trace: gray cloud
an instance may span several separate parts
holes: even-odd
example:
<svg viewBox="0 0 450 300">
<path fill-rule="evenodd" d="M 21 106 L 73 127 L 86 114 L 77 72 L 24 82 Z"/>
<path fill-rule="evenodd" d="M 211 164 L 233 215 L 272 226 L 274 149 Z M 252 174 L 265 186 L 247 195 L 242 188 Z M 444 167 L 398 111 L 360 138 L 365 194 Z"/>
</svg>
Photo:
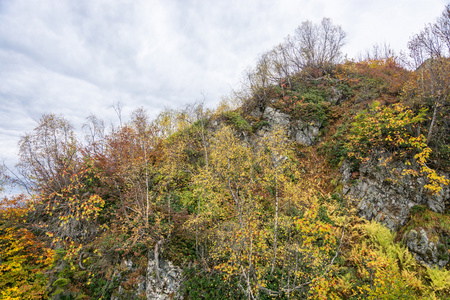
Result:
<svg viewBox="0 0 450 300">
<path fill-rule="evenodd" d="M 245 67 L 253 65 L 258 55 L 279 43 L 303 21 L 310 20 L 318 22 L 324 17 L 330 17 L 348 33 L 348 43 L 345 50 L 352 58 L 375 43 L 387 41 L 396 49 L 405 48 L 409 37 L 420 30 L 426 22 L 433 22 L 447 4 L 444 0 L 390 1 L 328 0 L 238 1 L 172 1 L 48 0 L 40 1 L 20 0 L 0 1 L 0 156 L 12 163 L 16 162 L 17 142 L 22 133 L 31 131 L 42 114 L 50 112 L 64 114 L 79 130 L 87 115 L 94 113 L 110 122 L 116 119 L 114 111 L 110 107 L 113 102 L 121 101 L 124 105 L 124 115 L 143 105 L 154 116 L 164 107 L 177 107 L 202 97 L 200 93 L 205 92 L 209 106 L 213 106 L 237 84 Z"/>
</svg>

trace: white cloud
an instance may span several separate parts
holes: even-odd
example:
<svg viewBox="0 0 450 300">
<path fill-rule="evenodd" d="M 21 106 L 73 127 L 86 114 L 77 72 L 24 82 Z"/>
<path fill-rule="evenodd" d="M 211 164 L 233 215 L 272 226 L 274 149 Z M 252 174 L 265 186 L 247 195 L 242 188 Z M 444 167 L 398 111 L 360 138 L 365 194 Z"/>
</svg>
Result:
<svg viewBox="0 0 450 300">
<path fill-rule="evenodd" d="M 308 20 L 318 22 L 324 17 L 330 17 L 348 33 L 348 43 L 345 49 L 352 57 L 378 43 L 387 41 L 397 50 L 404 48 L 410 36 L 420 30 L 426 22 L 433 22 L 447 4 L 444 0 L 388 1 L 332 0 L 237 1 L 176 1 L 46 0 L 42 1 L 16 0 L 0 2 L 0 155 L 12 162 L 17 151 L 15 145 L 21 132 L 30 132 L 40 115 L 47 112 L 62 113 L 79 128 L 89 114 L 93 113 L 110 121 L 115 119 L 114 111 L 108 108 L 113 102 L 122 101 L 125 115 L 140 106 L 145 106 L 154 117 L 164 106 L 176 107 L 202 97 L 201 92 L 205 93 L 212 107 L 237 84 L 245 67 L 253 65 L 258 55 L 279 43 L 302 22 Z"/>
</svg>

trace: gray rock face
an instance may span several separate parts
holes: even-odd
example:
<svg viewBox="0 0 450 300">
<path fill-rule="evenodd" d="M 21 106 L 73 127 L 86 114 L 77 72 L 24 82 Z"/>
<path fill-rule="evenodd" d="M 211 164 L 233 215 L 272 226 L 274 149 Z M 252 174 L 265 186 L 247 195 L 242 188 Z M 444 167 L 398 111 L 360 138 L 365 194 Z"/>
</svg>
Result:
<svg viewBox="0 0 450 300">
<path fill-rule="evenodd" d="M 426 180 L 424 177 L 400 176 L 402 171 L 409 168 L 401 162 L 392 162 L 387 164 L 387 166 L 382 166 L 385 159 L 384 155 L 378 155 L 360 167 L 358 181 L 352 185 L 350 184 L 352 175 L 348 163 L 344 163 L 341 167 L 342 179 L 345 184 L 343 192 L 348 196 L 356 201 L 359 214 L 369 220 L 374 219 L 384 224 L 392 230 L 397 230 L 405 224 L 411 207 L 415 205 L 425 204 L 432 210 L 439 213 L 443 213 L 446 208 L 445 204 L 449 199 L 449 186 L 445 187 L 436 195 L 430 195 L 424 187 Z"/>
<path fill-rule="evenodd" d="M 332 104 L 336 105 L 340 104 L 343 100 L 343 91 L 335 87 L 331 87 L 332 93 L 329 99 Z"/>
<path fill-rule="evenodd" d="M 414 255 L 416 259 L 421 262 L 430 267 L 437 266 L 440 268 L 444 267 L 449 261 L 449 257 L 445 246 L 439 242 L 430 241 L 426 232 L 423 228 L 420 228 L 418 232 L 414 229 L 413 229 L 405 233 L 403 238 L 404 242 L 408 248 Z"/>
<path fill-rule="evenodd" d="M 159 262 L 159 273 L 160 279 L 159 281 L 155 272 L 155 261 L 151 259 L 148 262 L 146 284 L 146 295 L 148 300 L 155 300 L 178 299 L 182 299 L 178 293 L 180 287 L 182 282 L 182 271 L 180 267 L 175 266 L 169 261 L 165 261 L 161 259 Z"/>
<path fill-rule="evenodd" d="M 115 300 L 142 299 L 143 294 L 147 300 L 183 299 L 179 293 L 179 290 L 182 283 L 182 269 L 176 266 L 174 266 L 172 262 L 161 259 L 159 261 L 159 281 L 156 276 L 155 267 L 155 262 L 153 259 L 149 259 L 146 274 L 146 276 L 139 276 L 136 284 L 134 285 L 132 290 L 125 291 L 121 284 L 120 286 L 110 299 Z M 116 277 L 122 282 L 126 281 L 128 272 L 136 270 L 131 260 L 125 260 L 124 263 L 126 270 L 123 274 L 118 274 Z"/>
<path fill-rule="evenodd" d="M 291 124 L 291 120 L 289 115 L 283 113 L 276 110 L 271 107 L 266 107 L 266 108 L 263 115 L 263 119 L 267 120 L 267 123 L 268 121 L 270 127 L 273 127 L 277 125 L 280 126 L 289 127 Z"/>
<path fill-rule="evenodd" d="M 301 144 L 309 146 L 314 144 L 321 128 L 322 122 L 318 121 L 314 121 L 307 123 L 300 120 L 293 121 L 290 116 L 274 109 L 270 107 L 266 107 L 263 115 L 263 119 L 267 121 L 269 129 L 273 128 L 276 126 L 281 126 L 286 128 L 291 139 Z"/>
<path fill-rule="evenodd" d="M 319 133 L 320 128 L 322 124 L 322 122 L 316 121 L 311 122 L 307 124 L 307 123 L 299 121 L 298 121 L 296 126 L 292 128 L 291 134 L 296 142 L 309 146 L 314 144 Z"/>
<path fill-rule="evenodd" d="M 359 215 L 369 220 L 375 219 L 392 230 L 396 231 L 406 224 L 411 207 L 418 205 L 427 205 L 433 212 L 444 213 L 450 200 L 450 186 L 445 186 L 437 195 L 431 195 L 424 187 L 427 182 L 426 177 L 401 176 L 402 171 L 412 167 L 400 162 L 392 162 L 384 164 L 386 156 L 381 154 L 372 157 L 370 161 L 360 166 L 359 171 L 359 178 L 352 185 L 352 181 L 358 174 L 352 173 L 351 167 L 348 162 L 343 163 L 340 169 L 342 176 L 342 180 L 345 184 L 343 193 L 356 202 Z M 430 235 L 423 228 L 415 228 L 404 234 L 404 242 L 417 260 L 429 266 L 444 267 L 449 261 L 447 248 L 439 239 L 437 234 L 433 234 L 434 240 L 430 241 Z"/>
</svg>

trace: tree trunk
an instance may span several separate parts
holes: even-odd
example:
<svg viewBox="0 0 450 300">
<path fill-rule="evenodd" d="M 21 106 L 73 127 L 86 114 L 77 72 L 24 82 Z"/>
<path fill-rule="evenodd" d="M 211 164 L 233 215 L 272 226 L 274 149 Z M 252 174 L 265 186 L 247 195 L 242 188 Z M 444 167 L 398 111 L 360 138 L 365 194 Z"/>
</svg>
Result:
<svg viewBox="0 0 450 300">
<path fill-rule="evenodd" d="M 439 101 L 436 101 L 434 107 L 433 114 L 430 126 L 428 131 L 427 140 L 427 144 L 429 144 L 430 140 L 431 140 L 433 128 L 435 123 L 437 113 L 439 105 Z"/>
<path fill-rule="evenodd" d="M 154 249 L 155 270 L 155 274 L 160 287 L 162 286 L 159 269 L 159 254 L 160 248 L 164 242 L 164 238 L 163 238 L 157 242 Z"/>
<path fill-rule="evenodd" d="M 272 261 L 271 272 L 270 274 L 272 275 L 274 270 L 276 257 L 277 249 L 277 237 L 278 217 L 279 204 L 278 193 L 278 180 L 277 175 L 275 179 L 276 181 L 275 186 L 276 184 L 275 191 L 275 207 L 274 234 L 274 252 Z"/>
</svg>

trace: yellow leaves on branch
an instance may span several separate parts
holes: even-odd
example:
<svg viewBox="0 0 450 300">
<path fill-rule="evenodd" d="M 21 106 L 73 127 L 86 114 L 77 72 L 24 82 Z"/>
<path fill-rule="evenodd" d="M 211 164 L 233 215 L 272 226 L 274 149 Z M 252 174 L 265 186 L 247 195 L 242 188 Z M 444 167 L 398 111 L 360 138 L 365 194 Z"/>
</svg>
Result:
<svg viewBox="0 0 450 300">
<path fill-rule="evenodd" d="M 274 268 L 280 270 L 283 265 L 297 266 L 286 275 L 289 279 L 285 288 L 289 289 L 293 283 L 302 284 L 322 275 L 331 260 L 331 256 L 336 250 L 336 229 L 319 218 L 319 206 L 315 191 L 295 166 L 290 145 L 286 137 L 284 128 L 276 128 L 260 139 L 252 143 L 240 140 L 231 127 L 221 127 L 209 141 L 208 149 L 209 165 L 202 168 L 193 176 L 198 213 L 192 220 L 187 222 L 189 229 L 196 232 L 199 228 L 204 229 L 205 224 L 211 224 L 210 230 L 200 230 L 201 234 L 208 235 L 207 239 L 214 241 L 209 253 L 215 263 L 215 269 L 223 272 L 226 278 L 237 277 L 242 278 L 247 290 L 255 294 L 266 286 Z"/>
<path fill-rule="evenodd" d="M 219 231 L 217 236 L 218 238 L 215 243 L 215 247 L 212 253 L 213 257 L 217 259 L 223 260 L 223 257 L 228 257 L 225 261 L 215 266 L 215 269 L 222 271 L 228 276 L 239 275 L 243 272 L 250 274 L 253 272 L 257 280 L 254 283 L 254 287 L 260 285 L 264 286 L 265 282 L 263 278 L 265 274 L 267 265 L 270 261 L 270 254 L 267 250 L 268 246 L 266 242 L 270 235 L 268 231 L 261 226 L 261 222 L 256 218 L 249 218 L 244 227 L 236 227 L 231 231 Z"/>
<path fill-rule="evenodd" d="M 54 214 L 58 215 L 59 222 L 59 226 L 64 227 L 74 225 L 70 222 L 86 222 L 95 221 L 104 205 L 105 201 L 100 196 L 90 193 L 88 185 L 94 180 L 99 179 L 99 174 L 96 173 L 95 169 L 91 164 L 87 163 L 82 169 L 69 176 L 67 180 L 68 184 L 59 191 L 56 191 L 47 195 L 42 193 L 40 201 L 46 204 L 46 212 L 51 216 Z"/>
<path fill-rule="evenodd" d="M 5 205 L 5 204 L 14 205 L 18 198 L 10 199 L 3 199 L 0 206 L 0 255 L 1 259 L 0 268 L 0 299 L 40 299 L 45 298 L 46 292 L 47 278 L 43 275 L 44 271 L 52 265 L 54 257 L 54 252 L 50 249 L 45 247 L 29 230 L 19 227 L 21 222 L 21 217 L 26 209 L 26 203 L 22 203 L 17 207 Z"/>
<path fill-rule="evenodd" d="M 348 156 L 353 157 L 364 163 L 368 161 L 373 151 L 378 151 L 389 153 L 389 157 L 385 161 L 385 165 L 394 158 L 401 158 L 409 155 L 413 155 L 416 162 L 420 167 L 419 171 L 412 169 L 406 169 L 401 172 L 401 176 L 410 175 L 415 176 L 422 175 L 428 177 L 429 183 L 424 187 L 432 193 L 437 193 L 442 189 L 442 185 L 449 185 L 450 181 L 443 176 L 438 175 L 435 170 L 431 169 L 426 165 L 432 150 L 428 146 L 424 135 L 413 136 L 412 132 L 417 128 L 424 119 L 426 110 L 422 109 L 416 114 L 410 109 L 401 104 L 395 104 L 391 107 L 387 106 L 382 107 L 378 102 L 374 102 L 370 110 L 366 110 L 358 114 L 355 118 L 347 144 Z M 411 163 L 407 160 L 405 164 L 410 167 Z"/>
</svg>

